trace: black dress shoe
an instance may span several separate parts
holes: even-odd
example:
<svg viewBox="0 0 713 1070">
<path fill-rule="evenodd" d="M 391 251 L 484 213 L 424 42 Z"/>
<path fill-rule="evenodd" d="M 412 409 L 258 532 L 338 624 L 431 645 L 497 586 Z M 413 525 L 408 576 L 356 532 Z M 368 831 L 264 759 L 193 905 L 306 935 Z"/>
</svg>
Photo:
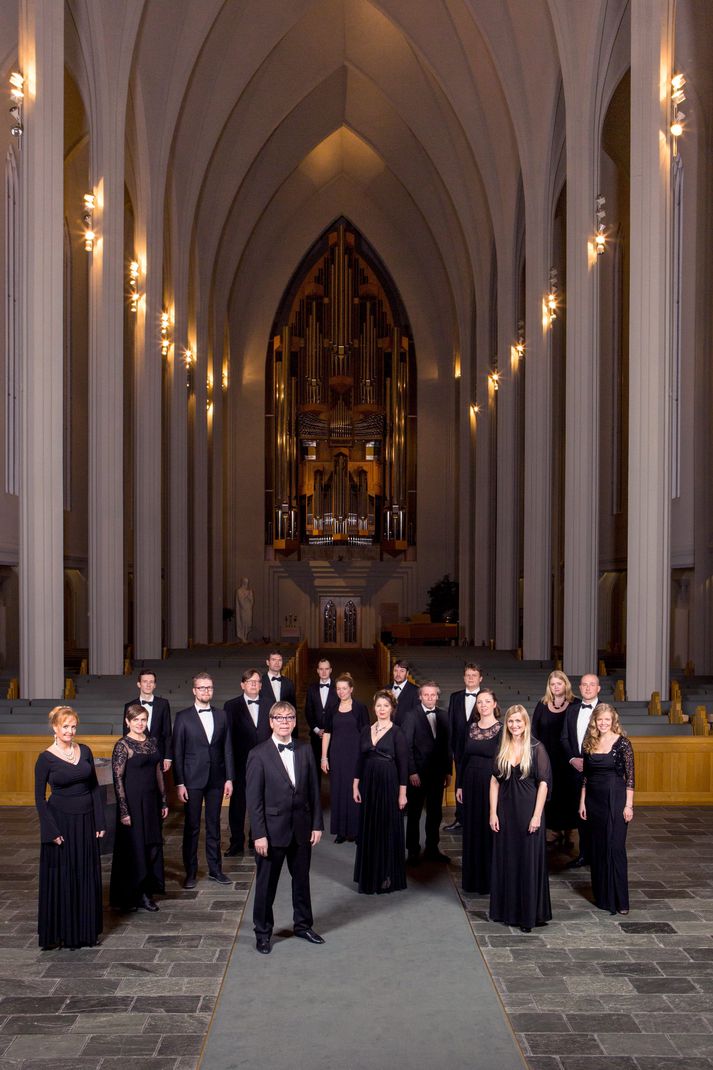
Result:
<svg viewBox="0 0 713 1070">
<path fill-rule="evenodd" d="M 138 904 L 141 909 L 151 912 L 158 912 L 159 908 L 153 899 L 143 893 Z"/>
<path fill-rule="evenodd" d="M 457 832 L 462 831 L 462 824 L 458 820 L 454 820 L 454 821 L 447 825 L 443 826 L 444 831 L 451 832 Z"/>
<path fill-rule="evenodd" d="M 232 845 L 224 852 L 224 857 L 233 857 L 238 856 L 244 854 L 244 846 Z"/>
<path fill-rule="evenodd" d="M 183 889 L 193 889 L 197 887 L 197 879 L 195 875 L 187 875 L 183 883 Z"/>
<path fill-rule="evenodd" d="M 566 868 L 570 869 L 581 868 L 589 864 L 588 863 L 584 856 L 580 856 L 575 859 L 567 863 Z"/>
<path fill-rule="evenodd" d="M 272 951 L 270 939 L 266 937 L 256 937 L 256 949 L 259 953 L 267 955 Z"/>
<path fill-rule="evenodd" d="M 225 875 L 222 871 L 219 871 L 215 873 L 209 873 L 209 879 L 218 883 L 222 885 L 229 885 L 233 883 L 230 878 Z"/>
<path fill-rule="evenodd" d="M 432 850 L 428 850 L 424 852 L 424 859 L 429 861 L 446 864 L 450 862 L 450 857 L 437 849 Z"/>
<path fill-rule="evenodd" d="M 531 930 L 532 931 L 530 927 L 520 926 L 520 931 L 523 933 L 531 933 Z"/>
<path fill-rule="evenodd" d="M 316 945 L 324 944 L 325 942 L 324 938 L 319 935 L 310 928 L 307 929 L 294 931 L 294 936 L 298 937 Z"/>
<path fill-rule="evenodd" d="M 334 841 L 336 844 L 340 844 L 344 843 L 346 838 L 343 836 L 340 835 L 336 836 Z"/>
</svg>

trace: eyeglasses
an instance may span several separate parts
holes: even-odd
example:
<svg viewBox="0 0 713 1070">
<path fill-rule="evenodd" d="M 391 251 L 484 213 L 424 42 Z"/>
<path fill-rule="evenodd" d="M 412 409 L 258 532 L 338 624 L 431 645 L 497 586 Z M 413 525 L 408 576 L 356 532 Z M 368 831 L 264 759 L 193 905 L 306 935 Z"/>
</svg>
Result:
<svg viewBox="0 0 713 1070">
<path fill-rule="evenodd" d="M 272 715 L 271 719 L 275 721 L 288 722 L 296 720 L 295 715 Z"/>
<path fill-rule="evenodd" d="M 214 685 L 196 685 L 195 690 L 202 691 L 211 691 L 214 689 Z"/>
</svg>

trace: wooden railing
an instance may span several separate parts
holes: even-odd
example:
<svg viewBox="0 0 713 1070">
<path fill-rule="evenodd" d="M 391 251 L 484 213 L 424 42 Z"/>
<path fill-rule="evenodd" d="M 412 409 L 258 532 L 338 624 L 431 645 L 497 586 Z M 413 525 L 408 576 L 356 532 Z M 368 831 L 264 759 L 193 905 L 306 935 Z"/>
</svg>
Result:
<svg viewBox="0 0 713 1070">
<path fill-rule="evenodd" d="M 391 654 L 389 650 L 381 640 L 377 640 L 374 645 L 376 657 L 376 666 L 377 678 L 380 686 L 387 684 L 391 679 Z"/>
<path fill-rule="evenodd" d="M 308 671 L 309 651 L 307 642 L 304 638 L 298 645 L 294 653 L 286 663 L 283 668 L 282 673 L 290 679 L 295 685 L 295 690 L 298 695 L 306 687 L 306 683 Z"/>
</svg>

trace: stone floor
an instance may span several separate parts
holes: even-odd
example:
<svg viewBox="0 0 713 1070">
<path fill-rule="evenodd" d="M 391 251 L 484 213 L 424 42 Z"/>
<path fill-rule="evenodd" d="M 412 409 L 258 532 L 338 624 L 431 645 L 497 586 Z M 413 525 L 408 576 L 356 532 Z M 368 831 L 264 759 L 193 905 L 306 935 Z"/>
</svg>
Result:
<svg viewBox="0 0 713 1070">
<path fill-rule="evenodd" d="M 554 919 L 547 928 L 529 935 L 487 922 L 487 899 L 463 897 L 475 938 L 487 962 L 531 1070 L 713 1070 L 713 809 L 639 809 L 629 837 L 631 913 L 625 920 L 597 911 L 589 900 L 588 872 L 564 870 L 565 856 L 553 856 L 551 884 Z M 79 951 L 40 952 L 36 942 L 37 836 L 34 809 L 6 808 L 0 811 L 0 850 L 5 861 L 0 874 L 0 1070 L 127 1070 L 195 1070 L 253 876 L 252 860 L 226 860 L 225 868 L 235 885 L 224 889 L 204 879 L 192 893 L 180 889 L 180 816 L 169 817 L 166 852 L 169 893 L 156 916 L 141 912 L 124 918 L 107 913 L 101 946 Z M 453 882 L 459 886 L 459 837 L 451 836 L 441 844 L 453 857 Z"/>
</svg>

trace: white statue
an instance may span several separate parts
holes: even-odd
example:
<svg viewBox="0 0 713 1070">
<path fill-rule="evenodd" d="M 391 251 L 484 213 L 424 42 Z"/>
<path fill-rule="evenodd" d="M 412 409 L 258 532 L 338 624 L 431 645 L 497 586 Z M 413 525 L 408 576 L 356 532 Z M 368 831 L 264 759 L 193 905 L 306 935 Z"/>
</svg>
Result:
<svg viewBox="0 0 713 1070">
<path fill-rule="evenodd" d="M 236 590 L 235 603 L 236 634 L 239 641 L 247 643 L 253 619 L 254 593 L 250 587 L 248 578 L 243 576 L 240 587 Z"/>
</svg>

